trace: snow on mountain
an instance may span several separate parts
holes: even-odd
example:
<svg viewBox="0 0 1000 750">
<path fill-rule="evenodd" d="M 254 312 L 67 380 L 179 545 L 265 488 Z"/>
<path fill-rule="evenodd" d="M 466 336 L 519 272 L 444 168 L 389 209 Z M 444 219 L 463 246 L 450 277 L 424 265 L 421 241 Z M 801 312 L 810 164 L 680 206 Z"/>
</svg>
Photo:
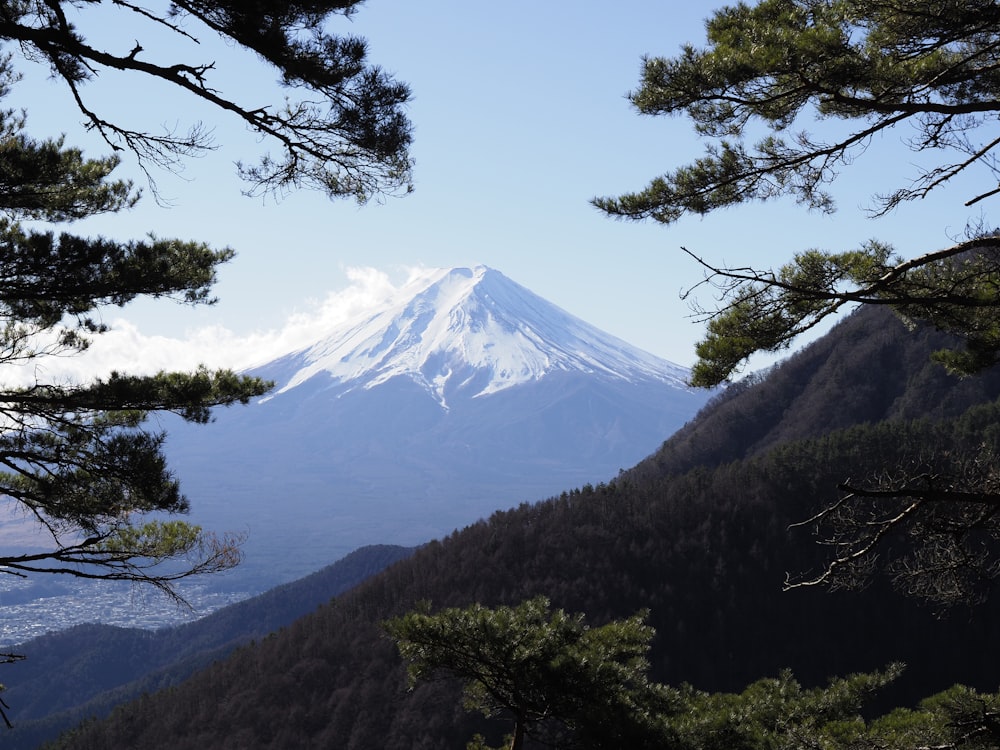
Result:
<svg viewBox="0 0 1000 750">
<path fill-rule="evenodd" d="M 340 326 L 321 341 L 286 358 L 282 370 L 296 369 L 285 382 L 279 382 L 278 394 L 292 390 L 320 373 L 326 373 L 332 382 L 370 389 L 401 375 L 411 378 L 447 409 L 447 393 L 460 392 L 467 397 L 484 396 L 539 379 L 555 371 L 573 371 L 629 381 L 658 380 L 685 389 L 686 370 L 625 343 L 553 305 L 489 267 L 479 266 L 473 268 L 437 269 L 422 276 L 399 290 L 396 296 L 358 320 Z"/>
</svg>

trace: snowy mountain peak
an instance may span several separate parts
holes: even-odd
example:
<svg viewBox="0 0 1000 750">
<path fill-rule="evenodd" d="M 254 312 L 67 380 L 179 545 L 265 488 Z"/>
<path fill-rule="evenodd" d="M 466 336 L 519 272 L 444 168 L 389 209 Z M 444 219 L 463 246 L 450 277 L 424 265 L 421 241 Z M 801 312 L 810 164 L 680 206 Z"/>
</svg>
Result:
<svg viewBox="0 0 1000 750">
<path fill-rule="evenodd" d="M 484 265 L 471 268 L 436 269 L 408 283 L 382 305 L 336 328 L 326 338 L 291 356 L 295 372 L 277 393 L 287 391 L 322 373 L 349 388 L 370 388 L 402 375 L 421 385 L 446 407 L 449 395 L 460 392 L 471 397 L 489 394 L 560 371 L 579 371 L 627 381 L 653 379 L 686 389 L 687 370 L 636 348 L 580 320 Z"/>
</svg>

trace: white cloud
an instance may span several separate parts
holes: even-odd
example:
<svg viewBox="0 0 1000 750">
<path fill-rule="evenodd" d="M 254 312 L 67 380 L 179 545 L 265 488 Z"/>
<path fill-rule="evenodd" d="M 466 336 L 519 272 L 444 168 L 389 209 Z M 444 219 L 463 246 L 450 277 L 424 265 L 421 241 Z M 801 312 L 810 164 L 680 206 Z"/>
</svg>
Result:
<svg viewBox="0 0 1000 750">
<path fill-rule="evenodd" d="M 190 330 L 181 338 L 145 335 L 136 325 L 124 318 L 111 320 L 109 332 L 97 337 L 88 351 L 81 355 L 42 358 L 24 367 L 7 366 L 3 378 L 8 383 L 84 381 L 118 370 L 134 374 L 148 374 L 163 370 L 184 371 L 203 364 L 211 368 L 245 369 L 268 362 L 284 354 L 301 349 L 328 335 L 340 325 L 385 302 L 401 289 L 427 273 L 425 269 L 405 269 L 406 280 L 397 287 L 383 270 L 365 267 L 345 268 L 349 286 L 330 293 L 322 300 L 307 301 L 302 309 L 290 315 L 279 328 L 239 334 L 221 326 L 207 326 Z"/>
</svg>

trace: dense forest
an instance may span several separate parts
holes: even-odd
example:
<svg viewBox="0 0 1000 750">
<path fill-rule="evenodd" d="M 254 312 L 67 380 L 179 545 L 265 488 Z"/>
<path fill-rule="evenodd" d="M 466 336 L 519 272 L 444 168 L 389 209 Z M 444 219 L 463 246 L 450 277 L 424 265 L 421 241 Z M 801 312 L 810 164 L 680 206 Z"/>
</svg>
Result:
<svg viewBox="0 0 1000 750">
<path fill-rule="evenodd" d="M 790 528 L 836 496 L 838 482 L 875 473 L 927 446 L 946 446 L 955 451 L 1000 441 L 1000 373 L 992 370 L 975 378 L 956 379 L 928 361 L 928 353 L 942 345 L 943 336 L 929 329 L 911 333 L 889 312 L 875 309 L 858 311 L 824 337 L 770 372 L 730 388 L 645 462 L 595 487 L 586 486 L 502 513 L 420 548 L 415 554 L 263 640 L 240 648 L 186 681 L 118 708 L 108 720 L 88 723 L 60 740 L 59 748 L 285 748 L 289 747 L 400 748 L 461 747 L 477 730 L 496 742 L 508 727 L 462 711 L 454 684 L 425 682 L 409 690 L 400 656 L 380 624 L 426 600 L 437 606 L 514 604 L 539 594 L 597 624 L 647 609 L 656 634 L 651 651 L 652 677 L 667 684 L 689 683 L 705 691 L 738 691 L 755 680 L 787 668 L 806 686 L 824 684 L 828 678 L 905 661 L 907 668 L 874 708 L 909 704 L 958 682 L 988 691 L 997 689 L 995 665 L 1000 649 L 993 635 L 1000 610 L 996 597 L 973 609 L 954 608 L 943 613 L 897 593 L 879 576 L 864 591 L 783 590 L 784 578 L 824 566 L 827 553 L 807 528 Z"/>
</svg>

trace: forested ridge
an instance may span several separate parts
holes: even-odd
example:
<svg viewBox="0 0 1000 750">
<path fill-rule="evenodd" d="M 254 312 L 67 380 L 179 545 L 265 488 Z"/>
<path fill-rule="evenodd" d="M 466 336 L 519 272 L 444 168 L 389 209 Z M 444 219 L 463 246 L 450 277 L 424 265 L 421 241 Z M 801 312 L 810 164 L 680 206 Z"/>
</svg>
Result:
<svg viewBox="0 0 1000 750">
<path fill-rule="evenodd" d="M 804 685 L 821 685 L 831 676 L 878 669 L 893 661 L 906 661 L 907 670 L 882 698 L 883 706 L 906 705 L 958 682 L 989 691 L 997 688 L 995 665 L 1000 646 L 993 637 L 1000 613 L 996 596 L 974 610 L 957 608 L 942 615 L 894 592 L 882 577 L 861 592 L 831 592 L 816 588 L 782 591 L 786 576 L 823 566 L 826 553 L 807 528 L 788 529 L 834 497 L 839 482 L 877 472 L 923 445 L 959 451 L 987 443 L 1000 448 L 1000 377 L 993 371 L 962 381 L 927 363 L 927 353 L 941 342 L 932 330 L 911 335 L 886 312 L 865 309 L 770 373 L 725 393 L 646 462 L 598 486 L 575 489 L 545 501 L 504 512 L 421 548 L 411 557 L 260 642 L 242 648 L 181 684 L 121 707 L 106 721 L 87 725 L 61 740 L 61 748 L 272 748 L 305 747 L 383 748 L 460 747 L 478 730 L 497 741 L 506 728 L 463 713 L 453 684 L 425 682 L 410 690 L 396 649 L 379 625 L 427 599 L 434 607 L 513 604 L 543 593 L 557 607 L 585 613 L 595 625 L 648 608 L 656 632 L 651 657 L 653 679 L 670 684 L 686 682 L 706 691 L 738 691 L 753 681 L 788 667 Z"/>
<path fill-rule="evenodd" d="M 411 553 L 411 549 L 395 546 L 364 547 L 316 573 L 220 610 L 193 622 L 156 631 L 89 624 L 35 638 L 20 647 L 30 657 L 7 667 L 8 688 L 5 692 L 14 726 L 4 737 L 4 746 L 12 750 L 33 748 L 89 716 L 104 715 L 118 704 L 144 693 L 177 683 L 254 638 L 260 638 L 310 612 L 319 605 Z"/>
<path fill-rule="evenodd" d="M 1000 374 L 994 369 L 976 377 L 956 378 L 928 358 L 928 353 L 945 346 L 954 339 L 926 325 L 910 332 L 903 322 L 883 308 L 861 310 L 843 321 L 832 333 L 805 347 L 771 370 L 751 375 L 726 388 L 694 419 L 664 442 L 661 450 L 629 471 L 630 477 L 680 473 L 696 466 L 711 466 L 749 456 L 783 442 L 822 435 L 839 428 L 885 420 L 932 419 L 957 416 L 972 404 L 994 399 L 1000 392 Z"/>
</svg>

